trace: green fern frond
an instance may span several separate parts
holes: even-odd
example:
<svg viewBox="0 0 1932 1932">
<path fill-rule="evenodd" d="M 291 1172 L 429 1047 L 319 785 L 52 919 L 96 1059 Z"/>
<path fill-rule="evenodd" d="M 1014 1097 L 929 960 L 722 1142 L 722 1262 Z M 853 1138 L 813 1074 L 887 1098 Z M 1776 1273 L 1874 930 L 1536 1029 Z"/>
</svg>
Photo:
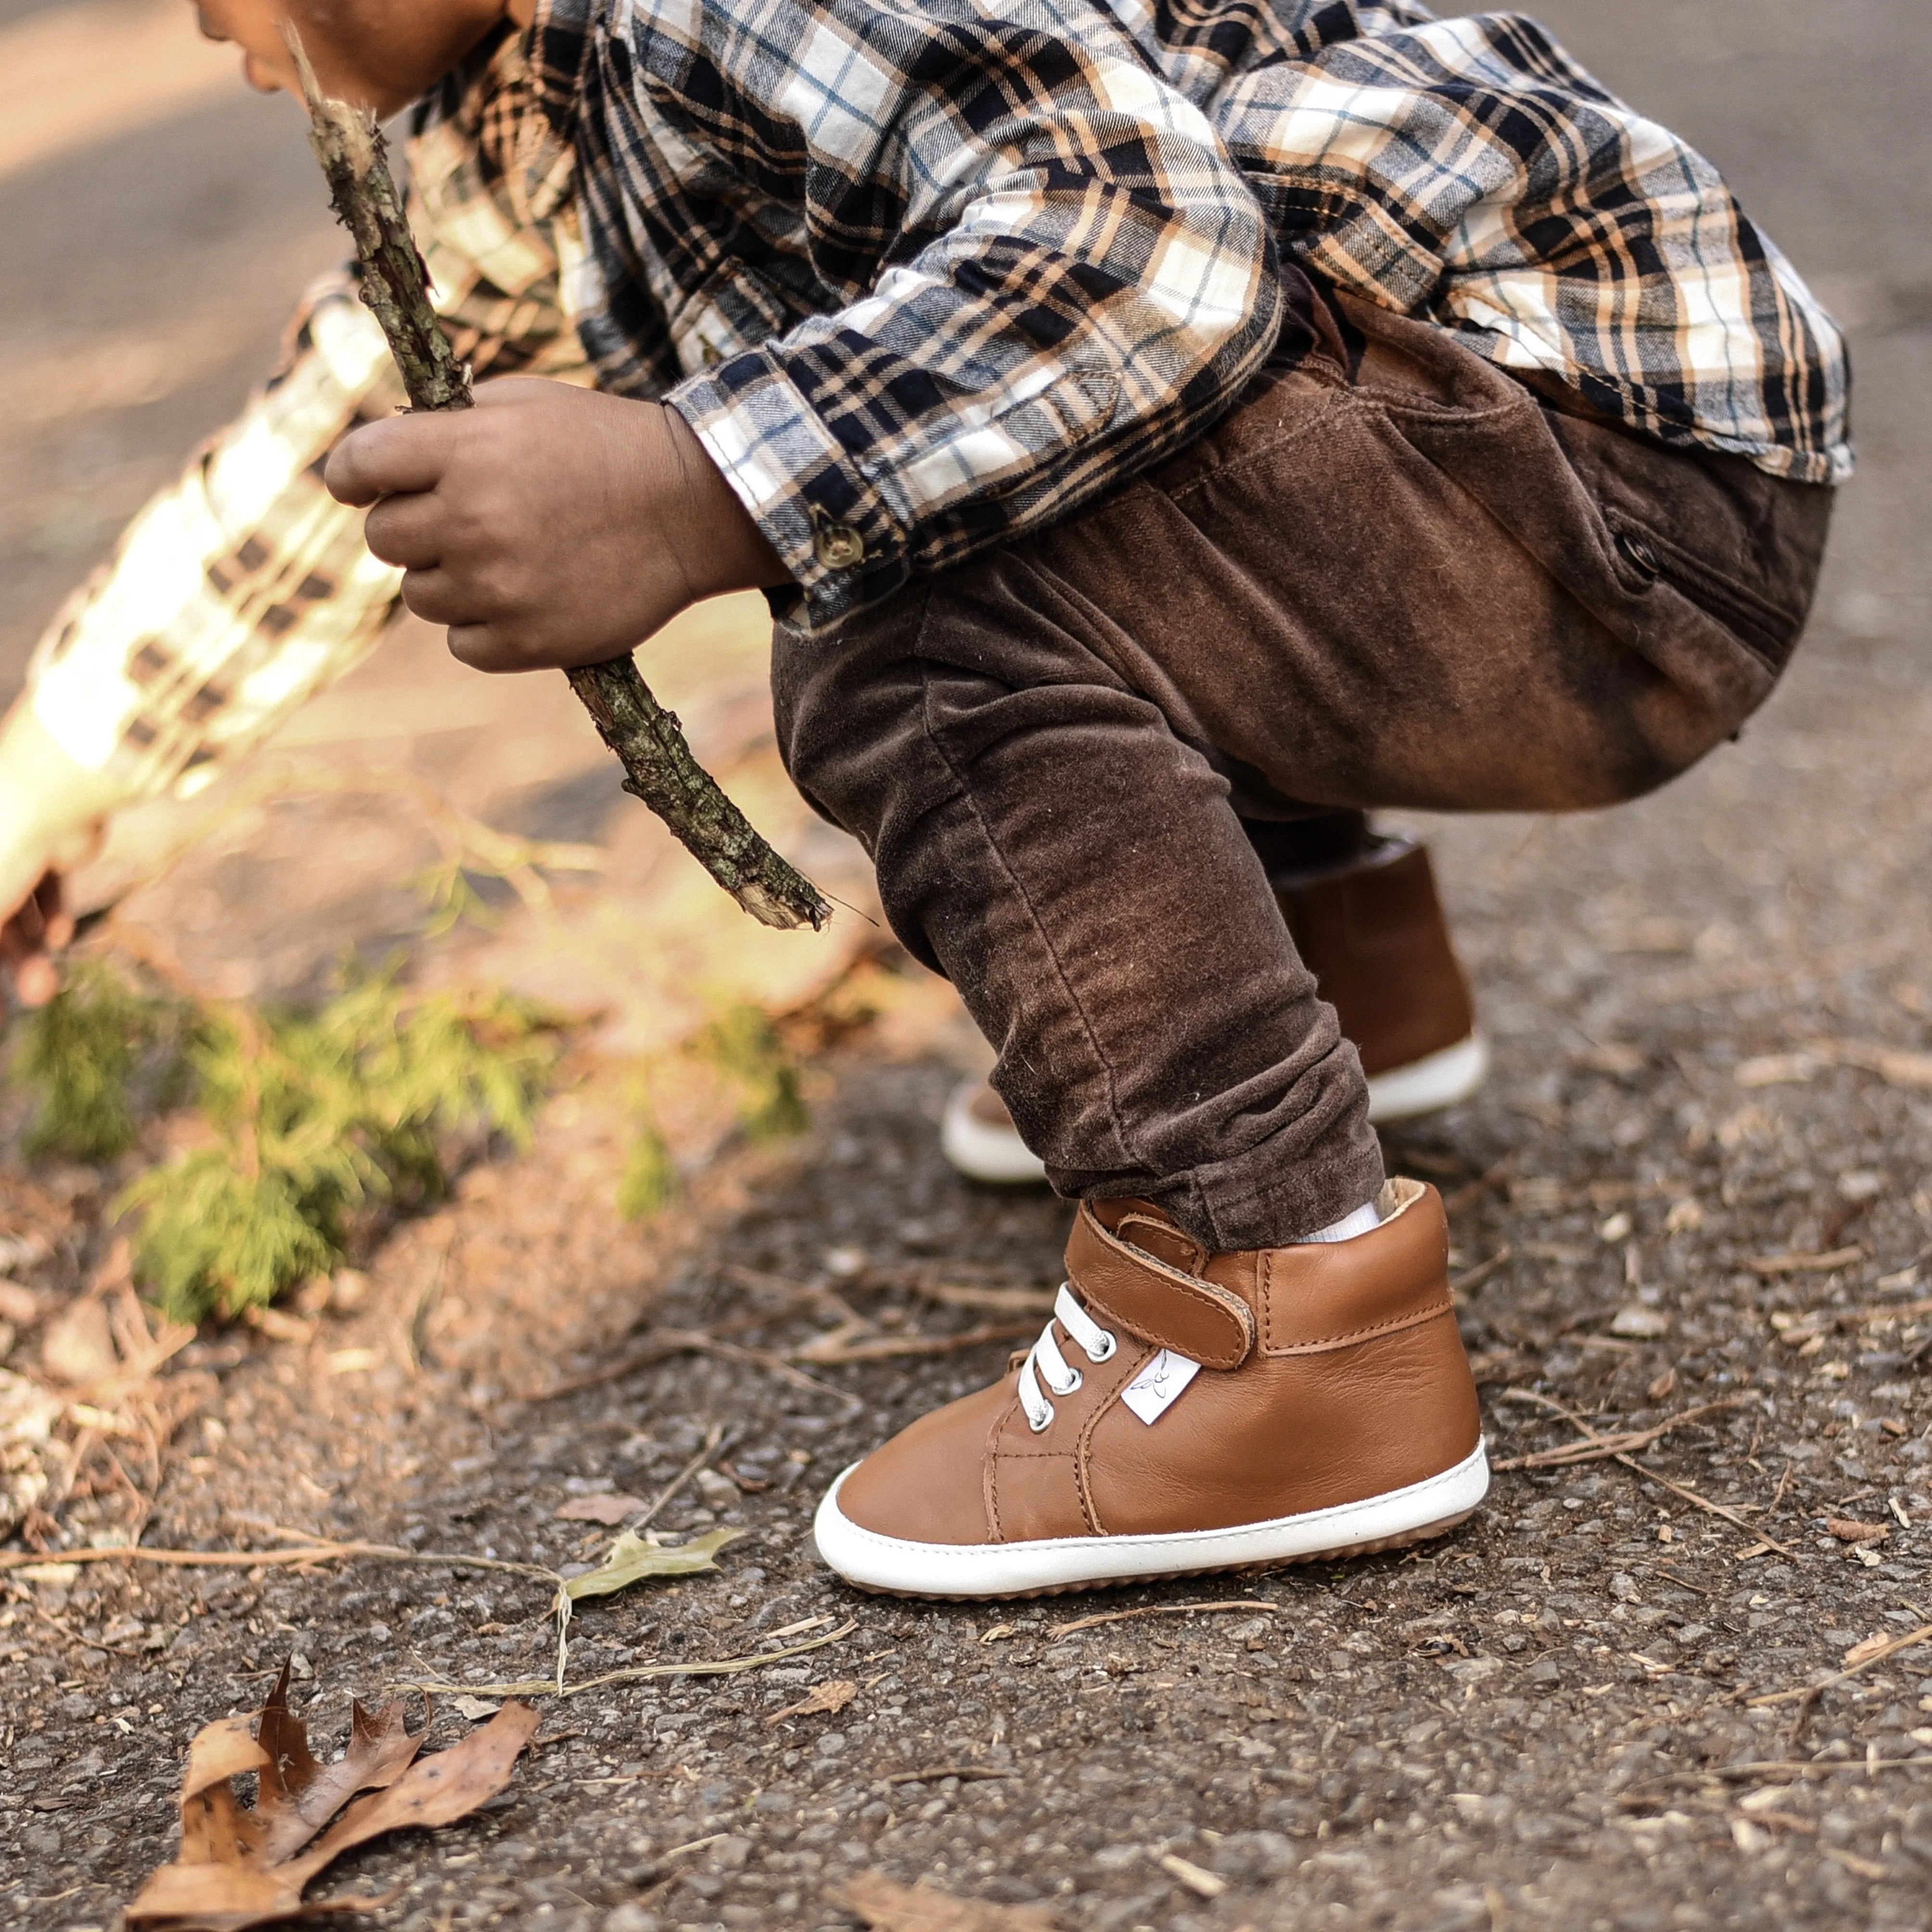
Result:
<svg viewBox="0 0 1932 1932">
<path fill-rule="evenodd" d="M 232 1317 L 250 1306 L 266 1306 L 286 1286 L 310 1274 L 332 1271 L 343 1256 L 332 1231 L 332 1205 L 316 1192 L 304 1195 L 287 1172 L 272 1168 L 250 1177 L 238 1170 L 230 1150 L 208 1148 L 146 1174 L 125 1190 L 115 1206 L 141 1217 L 132 1248 L 137 1270 L 170 1320 L 198 1322 L 212 1312 Z"/>
<path fill-rule="evenodd" d="M 62 992 L 27 1021 L 12 1064 L 14 1079 L 36 1094 L 38 1103 L 25 1140 L 29 1155 L 55 1154 L 96 1162 L 114 1159 L 135 1144 L 140 1111 L 134 1093 L 144 1072 L 158 1099 L 173 1083 L 189 1031 L 188 1010 L 180 1001 L 141 993 L 102 961 L 82 960 L 71 966 Z"/>
</svg>

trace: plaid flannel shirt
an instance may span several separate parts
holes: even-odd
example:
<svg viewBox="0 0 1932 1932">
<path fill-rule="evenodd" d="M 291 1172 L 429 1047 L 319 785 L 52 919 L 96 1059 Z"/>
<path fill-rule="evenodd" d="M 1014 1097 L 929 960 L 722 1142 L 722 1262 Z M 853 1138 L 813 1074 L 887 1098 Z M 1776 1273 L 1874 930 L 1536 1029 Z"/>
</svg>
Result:
<svg viewBox="0 0 1932 1932">
<path fill-rule="evenodd" d="M 1372 301 L 1432 321 L 1502 365 L 1556 378 L 1644 435 L 1744 455 L 1774 472 L 1824 484 L 1849 474 L 1846 366 L 1838 331 L 1700 156 L 1606 93 L 1531 22 L 1508 14 L 1438 22 L 1408 0 L 1222 0 L 1188 8 L 1108 0 L 548 0 L 530 37 L 500 32 L 419 108 L 410 151 L 413 206 L 446 318 L 479 374 L 540 373 L 669 401 L 691 424 L 790 569 L 785 621 L 816 628 L 988 544 L 1060 518 L 1210 426 L 1274 346 L 1279 253 Z M 280 374 L 130 531 L 113 564 L 56 622 L 32 674 L 41 719 L 84 764 L 124 772 L 130 794 L 194 782 L 370 649 L 396 604 L 398 577 L 362 549 L 359 520 L 321 490 L 320 462 L 342 433 L 399 401 L 380 336 L 344 277 L 311 294 Z"/>
</svg>

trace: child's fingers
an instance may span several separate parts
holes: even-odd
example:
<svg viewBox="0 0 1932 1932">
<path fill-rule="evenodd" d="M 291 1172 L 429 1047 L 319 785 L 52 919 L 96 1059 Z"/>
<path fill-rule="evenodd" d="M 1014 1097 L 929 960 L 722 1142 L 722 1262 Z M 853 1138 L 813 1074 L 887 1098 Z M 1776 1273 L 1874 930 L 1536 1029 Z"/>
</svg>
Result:
<svg viewBox="0 0 1932 1932">
<path fill-rule="evenodd" d="M 450 625 L 448 632 L 448 646 L 452 656 L 472 669 L 488 673 L 506 673 L 529 669 L 529 666 L 507 644 L 500 632 L 486 622 Z"/>
<path fill-rule="evenodd" d="M 399 416 L 364 426 L 340 441 L 332 452 L 324 471 L 324 484 L 339 502 L 356 508 L 373 504 L 382 496 L 433 490 L 446 472 L 461 422 L 460 416 L 424 413 Z"/>
<path fill-rule="evenodd" d="M 460 626 L 478 623 L 485 618 L 473 590 L 458 578 L 438 566 L 406 570 L 402 584 L 402 596 L 410 611 L 424 621 L 438 626 Z"/>
<path fill-rule="evenodd" d="M 364 538 L 370 553 L 383 562 L 411 571 L 425 571 L 442 563 L 447 513 L 435 498 L 420 494 L 382 497 L 370 511 L 365 523 Z"/>
</svg>

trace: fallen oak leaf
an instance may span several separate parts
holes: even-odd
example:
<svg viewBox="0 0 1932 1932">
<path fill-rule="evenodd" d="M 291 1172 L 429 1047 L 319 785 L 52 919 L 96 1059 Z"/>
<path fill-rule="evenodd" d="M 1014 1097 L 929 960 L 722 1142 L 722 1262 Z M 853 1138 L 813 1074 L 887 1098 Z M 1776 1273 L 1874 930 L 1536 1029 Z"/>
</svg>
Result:
<svg viewBox="0 0 1932 1932">
<path fill-rule="evenodd" d="M 590 1522 L 607 1527 L 614 1527 L 650 1507 L 646 1500 L 628 1495 L 606 1492 L 573 1498 L 555 1510 L 554 1516 L 556 1520 Z"/>
<path fill-rule="evenodd" d="M 684 1576 L 715 1569 L 716 1552 L 748 1533 L 742 1529 L 719 1528 L 677 1546 L 660 1545 L 653 1538 L 627 1532 L 616 1538 L 598 1568 L 565 1582 L 562 1593 L 573 1601 L 613 1594 L 647 1577 Z"/>
<path fill-rule="evenodd" d="M 507 1787 L 516 1761 L 538 1725 L 540 1714 L 532 1706 L 507 1703 L 494 1718 L 454 1746 L 415 1762 L 393 1786 L 360 1798 L 314 1847 L 288 1868 L 302 1873 L 304 1884 L 342 1852 L 395 1829 L 434 1828 L 458 1821 Z"/>
<path fill-rule="evenodd" d="M 386 1900 L 364 1897 L 306 1906 L 302 1895 L 309 1882 L 343 1851 L 392 1829 L 454 1822 L 502 1789 L 538 1720 L 533 1708 L 515 1704 L 454 1748 L 419 1760 L 420 1740 L 406 1733 L 398 1702 L 374 1715 L 356 1706 L 350 1750 L 336 1765 L 319 1766 L 308 1750 L 305 1728 L 286 1711 L 286 1665 L 250 1736 L 249 1719 L 232 1717 L 203 1727 L 191 1744 L 181 1798 L 182 1842 L 176 1861 L 153 1872 L 123 1918 L 129 1932 L 236 1932 L 295 1915 L 370 1908 Z M 259 1803 L 251 1809 L 240 1804 L 231 1780 L 250 1772 L 259 1774 Z M 348 1799 L 373 1786 L 316 1844 L 309 1843 Z"/>
<path fill-rule="evenodd" d="M 404 1774 L 420 1749 L 423 1736 L 407 1732 L 402 1700 L 395 1699 L 372 1714 L 358 1700 L 352 1700 L 350 1745 L 341 1759 L 326 1767 L 318 1765 L 309 1751 L 304 1725 L 289 1714 L 286 1700 L 291 1666 L 286 1663 L 262 1712 L 255 1740 L 264 1756 L 255 1814 L 265 1832 L 255 1856 L 267 1865 L 282 1863 L 306 1845 L 350 1799 L 362 1792 L 388 1786 Z"/>
<path fill-rule="evenodd" d="M 767 1727 L 796 1717 L 826 1714 L 835 1714 L 845 1708 L 857 1694 L 859 1688 L 855 1680 L 831 1679 L 815 1687 L 803 1700 L 766 1718 Z"/>
<path fill-rule="evenodd" d="M 870 1932 L 1052 1932 L 1060 1922 L 1049 1909 L 1033 1906 L 1007 1906 L 942 1893 L 922 1882 L 908 1888 L 875 1872 L 857 1874 L 844 1887 L 843 1903 L 863 1919 Z"/>
</svg>

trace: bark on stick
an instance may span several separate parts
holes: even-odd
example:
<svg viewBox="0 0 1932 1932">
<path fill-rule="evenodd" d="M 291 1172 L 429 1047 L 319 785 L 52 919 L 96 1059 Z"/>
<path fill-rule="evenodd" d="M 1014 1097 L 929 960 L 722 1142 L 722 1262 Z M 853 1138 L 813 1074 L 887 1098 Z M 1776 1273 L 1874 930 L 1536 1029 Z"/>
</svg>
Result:
<svg viewBox="0 0 1932 1932">
<path fill-rule="evenodd" d="M 676 716 L 658 704 L 628 656 L 567 672 L 571 684 L 626 772 L 623 788 L 642 800 L 746 910 L 768 926 L 823 928 L 832 908 L 815 886 L 772 848 L 692 754 Z M 429 299 L 428 272 L 409 228 L 375 117 L 368 110 L 325 97 L 292 26 L 283 29 L 300 74 L 310 122 L 310 142 L 326 175 L 337 214 L 352 236 L 362 268 L 362 295 L 382 327 L 415 410 L 453 410 L 473 406 L 466 369 L 456 358 Z"/>
</svg>

